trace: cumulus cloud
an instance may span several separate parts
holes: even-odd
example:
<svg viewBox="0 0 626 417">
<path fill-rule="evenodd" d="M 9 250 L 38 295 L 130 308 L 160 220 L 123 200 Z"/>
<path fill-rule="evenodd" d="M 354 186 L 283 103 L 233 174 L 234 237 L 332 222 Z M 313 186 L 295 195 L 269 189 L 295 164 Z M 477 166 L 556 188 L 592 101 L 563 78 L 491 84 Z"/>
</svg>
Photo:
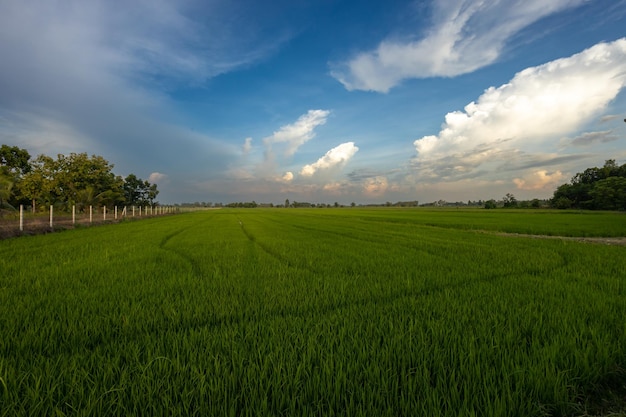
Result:
<svg viewBox="0 0 626 417">
<path fill-rule="evenodd" d="M 359 54 L 347 62 L 340 65 L 330 73 L 349 90 L 365 90 L 386 92 L 406 78 L 420 78 L 438 76 L 454 76 L 470 72 L 495 62 L 501 54 L 504 46 L 510 37 L 531 24 L 546 16 L 583 4 L 586 0 L 519 0 L 497 1 L 455 0 L 435 0 L 433 6 L 433 24 L 425 37 L 419 40 L 400 41 L 394 40 L 382 41 L 376 50 Z"/>
<path fill-rule="evenodd" d="M 369 197 L 378 197 L 384 195 L 389 187 L 388 179 L 383 176 L 377 176 L 375 177 L 368 178 L 364 181 L 363 188 L 363 194 Z"/>
<path fill-rule="evenodd" d="M 288 171 L 281 177 L 281 180 L 284 182 L 290 182 L 293 180 L 294 176 L 292 172 Z"/>
<path fill-rule="evenodd" d="M 524 70 L 514 76 L 510 82 L 497 88 L 491 87 L 475 102 L 468 104 L 463 111 L 448 113 L 439 135 L 427 135 L 413 142 L 418 154 L 413 161 L 421 180 L 445 178 L 451 180 L 470 178 L 523 162 L 526 167 L 558 162 L 559 158 L 545 154 L 551 143 L 556 147 L 559 138 L 573 132 L 604 109 L 626 85 L 626 37 L 610 43 L 600 43 L 578 54 Z M 607 134 L 583 137 L 578 142 L 598 140 Z"/>
<path fill-rule="evenodd" d="M 168 177 L 166 174 L 161 173 L 157 172 L 154 172 L 149 175 L 149 182 L 154 184 L 155 183 L 162 183 L 167 181 Z"/>
<path fill-rule="evenodd" d="M 358 151 L 358 147 L 355 146 L 354 142 L 346 142 L 330 150 L 315 163 L 306 165 L 301 170 L 300 175 L 307 177 L 311 177 L 321 170 L 327 170 L 345 165 L 354 155 Z"/>
<path fill-rule="evenodd" d="M 530 173 L 522 178 L 516 178 L 512 180 L 519 190 L 552 190 L 564 181 L 564 176 L 561 171 L 549 172 L 545 170 L 539 170 Z"/>
<path fill-rule="evenodd" d="M 307 113 L 299 117 L 295 123 L 282 126 L 279 130 L 273 133 L 273 135 L 263 139 L 266 145 L 286 143 L 285 156 L 293 156 L 299 147 L 314 137 L 315 137 L 315 128 L 326 123 L 327 118 L 330 112 L 326 110 L 309 110 Z"/>
</svg>

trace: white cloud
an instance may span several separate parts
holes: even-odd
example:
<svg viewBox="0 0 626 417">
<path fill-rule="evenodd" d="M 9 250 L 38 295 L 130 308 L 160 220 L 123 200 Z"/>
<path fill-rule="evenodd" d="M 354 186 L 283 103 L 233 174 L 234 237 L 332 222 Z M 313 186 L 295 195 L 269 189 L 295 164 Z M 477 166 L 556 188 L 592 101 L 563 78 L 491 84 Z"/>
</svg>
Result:
<svg viewBox="0 0 626 417">
<path fill-rule="evenodd" d="M 368 197 L 379 197 L 385 194 L 389 188 L 389 184 L 387 178 L 383 176 L 378 176 L 365 179 L 363 186 L 363 194 Z"/>
<path fill-rule="evenodd" d="M 561 171 L 549 172 L 545 170 L 538 170 L 528 174 L 523 178 L 516 178 L 512 180 L 519 190 L 530 190 L 534 191 L 539 190 L 553 190 L 560 184 L 564 182 L 564 177 L 565 177 Z"/>
<path fill-rule="evenodd" d="M 264 144 L 269 145 L 279 143 L 286 143 L 285 156 L 293 156 L 299 147 L 314 137 L 315 137 L 315 128 L 326 123 L 326 120 L 330 112 L 326 110 L 309 110 L 307 113 L 299 117 L 295 123 L 283 126 L 271 136 L 264 139 Z"/>
<path fill-rule="evenodd" d="M 300 173 L 303 176 L 310 177 L 320 170 L 328 170 L 337 167 L 341 167 L 347 163 L 359 149 L 354 144 L 354 142 L 346 142 L 330 150 L 316 162 L 312 164 L 305 165 L 302 169 Z"/>
<path fill-rule="evenodd" d="M 587 146 L 596 143 L 606 143 L 614 141 L 619 138 L 613 134 L 613 131 L 609 130 L 604 131 L 585 132 L 573 139 L 571 143 L 576 146 Z"/>
<path fill-rule="evenodd" d="M 247 137 L 244 142 L 243 147 L 242 145 L 242 150 L 244 154 L 248 154 L 252 148 L 252 139 L 251 137 Z"/>
<path fill-rule="evenodd" d="M 626 84 L 626 38 L 609 43 L 600 43 L 578 54 L 524 70 L 516 75 L 509 83 L 496 88 L 491 87 L 475 102 L 468 104 L 463 111 L 448 113 L 439 135 L 424 136 L 413 143 L 418 153 L 413 162 L 418 170 L 418 177 L 422 179 L 440 179 L 455 180 L 474 177 L 498 170 L 522 169 L 526 167 L 563 161 L 568 156 L 557 156 L 545 153 L 550 146 L 557 147 L 561 136 L 573 133 L 585 123 L 599 114 L 618 94 Z"/>
<path fill-rule="evenodd" d="M 167 182 L 168 176 L 165 174 L 157 172 L 154 172 L 149 175 L 148 181 L 153 184 Z"/>
<path fill-rule="evenodd" d="M 292 172 L 288 171 L 281 177 L 281 180 L 284 182 L 290 182 L 293 180 L 294 176 Z"/>
<path fill-rule="evenodd" d="M 586 0 L 518 0 L 496 1 L 458 0 L 435 0 L 433 7 L 433 24 L 426 37 L 417 41 L 401 41 L 389 40 L 381 42 L 376 50 L 360 54 L 332 71 L 332 75 L 340 81 L 349 90 L 367 90 L 385 92 L 405 79 L 439 76 L 454 76 L 470 72 L 490 64 L 498 59 L 507 40 L 522 29 L 548 15 L 583 4 Z"/>
</svg>

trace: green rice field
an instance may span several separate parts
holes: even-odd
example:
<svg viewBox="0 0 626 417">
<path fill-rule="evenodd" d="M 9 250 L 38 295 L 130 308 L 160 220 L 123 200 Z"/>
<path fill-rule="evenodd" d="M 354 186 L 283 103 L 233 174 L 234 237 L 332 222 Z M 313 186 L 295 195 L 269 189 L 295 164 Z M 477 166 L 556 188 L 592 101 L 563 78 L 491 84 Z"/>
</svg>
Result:
<svg viewBox="0 0 626 417">
<path fill-rule="evenodd" d="M 588 416 L 626 413 L 626 246 L 550 237 L 626 237 L 626 213 L 520 210 L 344 208 L 336 209 L 227 209 L 202 211 L 0 241 L 0 416 Z"/>
</svg>

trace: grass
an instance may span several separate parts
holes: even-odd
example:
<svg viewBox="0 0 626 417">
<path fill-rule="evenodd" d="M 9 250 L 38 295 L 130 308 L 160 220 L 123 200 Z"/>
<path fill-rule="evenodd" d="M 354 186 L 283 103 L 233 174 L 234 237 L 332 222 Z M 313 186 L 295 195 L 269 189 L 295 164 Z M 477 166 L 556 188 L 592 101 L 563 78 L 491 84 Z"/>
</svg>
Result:
<svg viewBox="0 0 626 417">
<path fill-rule="evenodd" d="M 609 213 L 362 209 L 211 210 L 0 242 L 0 416 L 95 415 L 311 415 L 545 416 L 550 415 L 583 415 L 601 407 L 607 413 L 620 406 L 626 361 L 625 248 L 559 240 L 540 240 L 480 233 L 475 230 L 559 235 L 570 223 L 569 236 L 626 236 L 623 214 Z"/>
</svg>

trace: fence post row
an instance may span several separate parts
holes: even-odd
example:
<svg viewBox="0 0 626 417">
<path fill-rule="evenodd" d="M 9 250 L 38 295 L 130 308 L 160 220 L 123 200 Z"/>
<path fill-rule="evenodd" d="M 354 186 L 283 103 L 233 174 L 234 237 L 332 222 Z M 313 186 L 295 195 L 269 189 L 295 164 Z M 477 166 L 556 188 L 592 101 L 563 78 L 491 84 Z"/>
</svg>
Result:
<svg viewBox="0 0 626 417">
<path fill-rule="evenodd" d="M 175 208 L 168 206 L 138 206 L 138 213 L 139 217 L 152 215 L 163 215 L 176 212 Z M 124 206 L 121 211 L 118 210 L 118 206 L 114 206 L 114 219 L 118 220 L 121 218 L 126 218 L 129 214 L 128 206 Z M 19 231 L 23 232 L 25 227 L 24 210 L 24 205 L 20 203 L 19 210 Z M 54 205 L 49 205 L 49 225 L 50 229 L 54 229 Z M 74 204 L 71 211 L 72 220 L 72 226 L 75 226 L 77 221 L 76 216 L 76 207 Z M 93 215 L 94 213 L 93 206 L 89 206 L 89 223 L 93 225 Z M 107 222 L 107 207 L 103 205 L 102 209 L 103 217 L 102 216 L 103 221 Z M 132 206 L 132 216 L 135 217 L 136 213 L 136 206 Z"/>
</svg>

